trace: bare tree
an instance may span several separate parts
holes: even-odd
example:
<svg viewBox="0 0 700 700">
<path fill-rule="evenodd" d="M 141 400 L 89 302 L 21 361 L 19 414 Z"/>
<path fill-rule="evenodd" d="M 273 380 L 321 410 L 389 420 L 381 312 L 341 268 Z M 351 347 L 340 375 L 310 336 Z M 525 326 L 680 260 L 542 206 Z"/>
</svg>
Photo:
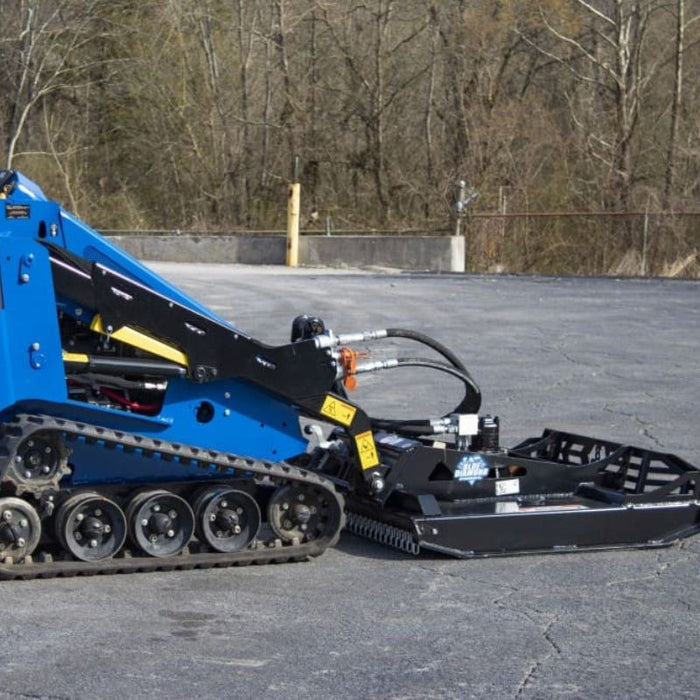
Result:
<svg viewBox="0 0 700 700">
<path fill-rule="evenodd" d="M 587 90 L 587 96 L 607 95 L 609 108 L 604 118 L 592 111 L 578 108 L 575 100 L 570 101 L 572 118 L 577 127 L 587 134 L 587 143 L 590 155 L 605 164 L 614 207 L 623 210 L 629 208 L 632 188 L 635 182 L 635 167 L 633 145 L 647 88 L 655 76 L 663 57 L 646 55 L 646 43 L 649 27 L 654 15 L 660 11 L 665 0 L 617 0 L 594 4 L 585 0 L 571 0 L 582 22 L 557 20 L 553 3 L 539 3 L 540 16 L 549 33 L 560 44 L 551 48 L 524 37 L 543 54 L 566 68 L 576 80 L 576 88 L 581 91 Z"/>
<path fill-rule="evenodd" d="M 67 0 L 46 3 L 42 0 L 21 0 L 16 12 L 17 26 L 16 38 L 6 38 L 8 64 L 3 74 L 11 81 L 12 91 L 11 100 L 5 123 L 5 161 L 8 168 L 12 167 L 17 154 L 18 144 L 28 128 L 30 114 L 45 103 L 49 96 L 67 90 L 80 83 L 91 66 L 91 57 L 85 55 L 86 46 L 99 39 L 90 30 L 97 2 L 74 3 Z"/>
<path fill-rule="evenodd" d="M 677 178 L 677 160 L 678 142 L 684 91 L 684 61 L 686 49 L 686 32 L 689 27 L 700 19 L 700 13 L 686 20 L 686 0 L 675 0 L 675 30 L 673 64 L 674 68 L 673 77 L 673 87 L 670 112 L 670 121 L 668 145 L 664 177 L 663 200 L 664 208 L 670 208 Z"/>
<path fill-rule="evenodd" d="M 430 69 L 427 62 L 406 66 L 401 60 L 405 52 L 429 26 L 429 19 L 422 13 L 420 22 L 408 23 L 408 29 L 395 31 L 392 22 L 397 6 L 394 0 L 376 0 L 368 4 L 354 4 L 347 9 L 331 8 L 329 3 L 323 4 L 323 21 L 335 45 L 339 51 L 346 71 L 345 84 L 340 86 L 348 105 L 348 120 L 358 120 L 362 125 L 365 149 L 353 156 L 355 171 L 368 171 L 372 179 L 380 214 L 380 222 L 386 224 L 391 217 L 392 201 L 390 194 L 392 190 L 391 175 L 387 165 L 386 133 L 389 110 Z"/>
</svg>

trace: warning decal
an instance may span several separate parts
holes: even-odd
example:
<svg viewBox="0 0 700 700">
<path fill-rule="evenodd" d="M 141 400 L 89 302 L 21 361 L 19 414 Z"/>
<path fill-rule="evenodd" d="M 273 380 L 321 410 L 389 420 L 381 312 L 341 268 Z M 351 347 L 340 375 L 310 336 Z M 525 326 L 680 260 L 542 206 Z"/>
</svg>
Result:
<svg viewBox="0 0 700 700">
<path fill-rule="evenodd" d="M 327 395 L 321 409 L 321 414 L 340 424 L 348 426 L 352 423 L 357 409 L 353 406 L 331 395 Z"/>
<path fill-rule="evenodd" d="M 369 469 L 379 464 L 375 442 L 371 431 L 367 431 L 356 436 L 355 439 L 356 444 L 361 466 L 363 470 Z"/>
</svg>

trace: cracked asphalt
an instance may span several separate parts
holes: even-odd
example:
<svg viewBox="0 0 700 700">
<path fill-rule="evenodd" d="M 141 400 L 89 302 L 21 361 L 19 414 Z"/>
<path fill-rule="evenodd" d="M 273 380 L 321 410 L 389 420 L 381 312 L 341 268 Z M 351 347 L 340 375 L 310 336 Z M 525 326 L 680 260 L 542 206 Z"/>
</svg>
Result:
<svg viewBox="0 0 700 700">
<path fill-rule="evenodd" d="M 243 698 L 407 698 L 696 697 L 700 642 L 700 536 L 665 549 L 530 556 L 463 561 L 427 555 L 412 557 L 345 533 L 337 547 L 310 563 L 234 569 L 1 583 L 0 698 L 222 697 Z M 403 326 L 426 332 L 455 350 L 465 361 L 484 392 L 483 412 L 500 415 L 502 444 L 511 445 L 549 426 L 672 452 L 700 465 L 697 394 L 700 383 L 700 283 L 688 281 L 490 277 L 159 263 L 153 267 L 253 336 L 270 344 L 287 342 L 292 317 L 303 312 L 316 313 L 338 332 Z M 449 382 L 430 373 L 401 371 L 392 376 L 362 376 L 356 399 L 376 415 L 437 414 L 450 409 L 458 395 Z"/>
</svg>

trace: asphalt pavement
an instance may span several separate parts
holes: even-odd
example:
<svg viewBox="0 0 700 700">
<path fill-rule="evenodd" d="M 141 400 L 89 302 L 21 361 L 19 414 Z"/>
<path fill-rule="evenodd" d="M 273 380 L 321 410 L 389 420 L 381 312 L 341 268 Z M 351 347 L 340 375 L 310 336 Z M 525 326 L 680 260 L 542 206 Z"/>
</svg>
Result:
<svg viewBox="0 0 700 700">
<path fill-rule="evenodd" d="M 425 553 L 415 558 L 345 533 L 336 548 L 307 563 L 214 570 L 125 575 L 1 583 L 0 698 L 407 698 L 696 697 L 700 651 L 700 536 L 665 549 L 526 556 L 459 561 Z M 501 442 L 508 446 L 551 427 L 672 452 L 700 466 L 697 396 L 700 385 L 700 281 L 547 278 L 453 275 L 158 263 L 152 267 L 248 333 L 269 344 L 287 342 L 292 318 L 302 312 L 318 314 L 338 333 L 388 327 L 414 328 L 434 336 L 462 357 L 483 390 L 483 412 L 501 416 Z M 405 371 L 363 379 L 356 398 L 376 415 L 441 414 L 458 395 L 442 377 Z"/>
</svg>

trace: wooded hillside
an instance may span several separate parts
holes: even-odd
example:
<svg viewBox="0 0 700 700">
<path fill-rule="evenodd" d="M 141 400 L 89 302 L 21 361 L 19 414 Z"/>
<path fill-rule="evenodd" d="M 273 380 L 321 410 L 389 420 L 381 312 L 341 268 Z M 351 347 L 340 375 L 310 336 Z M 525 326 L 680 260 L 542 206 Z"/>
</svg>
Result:
<svg viewBox="0 0 700 700">
<path fill-rule="evenodd" d="M 317 208 L 321 222 L 330 214 L 336 227 L 448 228 L 457 179 L 480 192 L 470 209 L 496 212 L 506 195 L 510 211 L 581 210 L 585 211 L 700 210 L 700 0 L 196 0 L 0 0 L 2 45 L 1 126 L 6 166 L 21 169 L 93 225 L 105 228 L 224 230 L 280 227 L 285 215 L 285 190 L 294 154 L 300 155 L 304 213 Z"/>
</svg>

